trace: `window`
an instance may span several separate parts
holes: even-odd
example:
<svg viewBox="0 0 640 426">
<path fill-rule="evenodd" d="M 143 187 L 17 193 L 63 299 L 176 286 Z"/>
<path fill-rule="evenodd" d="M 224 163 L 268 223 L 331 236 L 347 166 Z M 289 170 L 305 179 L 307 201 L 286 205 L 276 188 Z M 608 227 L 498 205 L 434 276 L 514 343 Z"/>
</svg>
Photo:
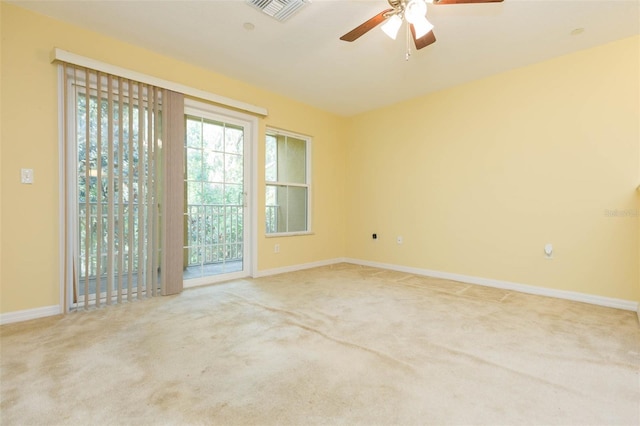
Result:
<svg viewBox="0 0 640 426">
<path fill-rule="evenodd" d="M 266 192 L 266 234 L 285 234 L 308 233 L 310 229 L 310 211 L 309 207 L 310 193 L 310 139 L 303 136 L 272 130 L 267 130 L 266 141 L 265 168 Z"/>
</svg>

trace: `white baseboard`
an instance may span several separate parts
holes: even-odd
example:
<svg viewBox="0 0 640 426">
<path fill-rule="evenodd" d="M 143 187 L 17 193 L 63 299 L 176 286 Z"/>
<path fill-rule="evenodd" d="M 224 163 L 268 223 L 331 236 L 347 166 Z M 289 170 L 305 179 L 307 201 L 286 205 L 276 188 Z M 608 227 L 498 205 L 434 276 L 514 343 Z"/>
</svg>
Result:
<svg viewBox="0 0 640 426">
<path fill-rule="evenodd" d="M 331 265 L 339 263 L 349 262 L 343 258 L 333 258 L 335 259 L 330 259 L 319 261 L 277 268 L 262 270 L 258 271 L 254 274 L 254 278 L 256 278 L 280 274 L 289 272 L 293 272 L 302 270 Z"/>
<path fill-rule="evenodd" d="M 62 309 L 60 305 L 53 305 L 50 306 L 11 312 L 0 314 L 0 325 L 30 320 L 50 316 L 62 314 Z"/>
<path fill-rule="evenodd" d="M 464 275 L 398 265 L 367 261 L 358 259 L 349 258 L 345 258 L 344 261 L 349 263 L 386 269 L 431 277 L 457 281 L 465 283 L 516 291 L 519 292 L 568 300 L 625 310 L 636 311 L 640 317 L 640 310 L 638 302 L 631 301 L 570 291 L 553 289 L 499 280 Z"/>
<path fill-rule="evenodd" d="M 510 290 L 537 295 L 563 299 L 596 305 L 637 312 L 640 322 L 640 306 L 638 302 L 574 292 L 540 287 L 506 281 L 477 277 L 392 264 L 368 261 L 351 258 L 336 258 L 325 260 L 258 271 L 253 278 L 257 278 L 342 263 L 348 263 L 385 269 L 431 277 L 452 280 L 465 283 Z M 0 314 L 0 325 L 30 320 L 50 316 L 62 314 L 62 307 L 57 305 L 43 307 Z"/>
</svg>

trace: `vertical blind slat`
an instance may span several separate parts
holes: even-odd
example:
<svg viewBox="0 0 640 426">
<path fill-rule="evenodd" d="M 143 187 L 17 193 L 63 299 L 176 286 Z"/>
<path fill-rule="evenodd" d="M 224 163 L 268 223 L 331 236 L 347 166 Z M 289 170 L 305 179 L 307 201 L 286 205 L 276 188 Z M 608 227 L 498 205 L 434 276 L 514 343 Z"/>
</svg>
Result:
<svg viewBox="0 0 640 426">
<path fill-rule="evenodd" d="M 148 180 L 146 206 L 148 213 L 153 209 L 153 169 L 151 166 L 153 163 L 152 159 L 153 151 L 152 149 L 154 136 L 152 119 L 154 104 L 154 93 L 152 87 L 147 87 L 148 104 L 146 117 L 147 135 L 146 141 L 147 149 L 147 166 Z M 152 294 L 153 266 L 153 234 L 152 230 L 153 222 L 148 214 L 146 222 L 146 230 L 148 237 L 146 250 L 147 254 L 146 259 L 147 268 L 146 283 L 146 289 L 147 295 Z"/>
<path fill-rule="evenodd" d="M 72 260 L 75 256 L 76 250 L 74 249 L 75 245 L 75 241 L 67 241 L 65 243 L 65 248 L 64 269 L 65 277 L 71 274 L 72 280 L 72 299 L 73 303 L 77 303 L 77 277 L 75 273 Z M 63 148 L 63 163 L 65 167 L 63 177 L 65 184 L 64 192 L 65 197 L 69 197 L 69 174 L 66 167 L 69 161 L 69 147 L 66 143 Z M 63 89 L 63 105 L 67 106 L 70 101 L 70 94 L 68 90 L 68 83 L 66 77 L 69 70 L 65 64 L 63 67 L 63 74 L 65 78 Z M 71 206 L 65 203 L 64 210 L 64 223 L 68 224 L 70 219 L 71 211 Z M 63 125 L 63 131 L 65 135 L 69 132 L 69 120 L 65 118 Z M 65 309 L 69 299 L 68 288 L 65 291 Z M 71 122 L 76 123 L 75 116 Z M 69 270 L 69 260 L 71 260 L 71 267 Z M 67 256 L 71 252 L 71 259 Z"/>
<path fill-rule="evenodd" d="M 144 159 L 145 159 L 143 146 L 145 137 L 145 132 L 144 119 L 145 121 L 144 110 L 145 107 L 142 101 L 143 97 L 143 85 L 137 82 L 138 94 L 138 136 L 137 140 L 138 156 L 138 187 L 137 198 L 138 218 L 137 229 L 142 232 L 145 228 L 144 212 L 145 186 L 139 177 L 144 176 Z M 137 292 L 137 299 L 142 298 L 143 288 L 143 284 L 145 281 L 145 269 L 146 263 L 144 262 L 145 256 L 144 241 L 139 232 L 138 239 L 138 244 L 137 263 L 138 269 Z"/>
<path fill-rule="evenodd" d="M 95 304 L 98 308 L 101 302 L 102 272 L 102 253 L 103 233 L 102 184 L 102 110 L 102 89 L 101 72 L 96 72 L 96 87 L 97 94 L 96 98 L 97 108 L 96 116 L 97 132 L 97 157 L 96 161 L 97 171 L 97 183 L 96 187 L 97 203 L 97 228 L 96 239 L 97 243 L 96 252 L 96 277 Z"/>
<path fill-rule="evenodd" d="M 134 248 L 134 198 L 135 200 L 133 183 L 134 179 L 134 146 L 133 141 L 134 103 L 134 99 L 132 83 L 128 82 L 127 100 L 129 104 L 128 113 L 129 118 L 128 135 L 127 139 L 128 145 L 128 222 L 128 231 L 127 235 L 128 239 L 128 273 L 127 300 L 132 301 L 133 285 L 133 260 L 136 252 Z"/>
<path fill-rule="evenodd" d="M 158 295 L 159 279 L 159 227 L 159 194 L 158 190 L 159 180 L 159 176 L 158 163 L 160 158 L 159 145 L 159 138 L 160 132 L 159 125 L 161 121 L 160 113 L 161 89 L 154 89 L 154 119 L 153 126 L 154 130 L 153 147 L 154 177 L 153 206 L 154 211 L 153 220 L 153 227 L 152 231 L 154 244 L 153 249 L 153 270 L 152 291 L 154 296 Z"/>
<path fill-rule="evenodd" d="M 90 287 L 90 262 L 92 250 L 91 238 L 92 234 L 92 228 L 90 198 L 89 190 L 90 182 L 90 174 L 91 168 L 89 156 L 90 148 L 90 135 L 91 131 L 90 120 L 90 91 L 87 86 L 84 91 L 85 105 L 85 189 L 85 225 L 85 284 L 84 301 L 85 309 L 89 308 L 89 300 L 88 296 Z M 85 80 L 89 81 L 88 70 L 85 70 Z M 78 88 L 77 74 L 75 74 L 76 79 L 74 82 Z"/>
<path fill-rule="evenodd" d="M 123 107 L 124 109 L 123 96 L 125 92 L 122 78 L 118 78 L 118 125 L 117 152 L 118 178 L 117 182 L 118 192 L 117 205 L 118 239 L 117 237 L 118 244 L 117 271 L 118 269 L 117 280 L 117 304 L 122 302 L 123 285 L 125 247 L 124 240 L 124 193 L 124 178 L 123 163 L 124 135 L 123 126 L 124 116 Z"/>
<path fill-rule="evenodd" d="M 107 76 L 107 159 L 107 197 L 107 267 L 106 304 L 111 305 L 114 277 L 114 252 L 116 249 L 114 239 L 114 228 L 115 224 L 114 215 L 114 154 L 114 135 L 113 96 L 113 77 Z"/>
<path fill-rule="evenodd" d="M 151 258 L 153 264 L 152 268 L 153 272 L 153 278 L 152 283 L 154 296 L 158 296 L 158 280 L 160 271 L 158 261 L 160 255 L 159 244 L 160 240 L 159 213 L 160 194 L 158 190 L 160 175 L 158 168 L 160 164 L 160 147 L 159 143 L 161 131 L 159 127 L 162 119 L 160 115 L 161 90 L 156 88 L 154 91 L 155 95 L 153 129 L 153 165 L 154 163 L 153 172 L 153 231 L 153 255 Z"/>
<path fill-rule="evenodd" d="M 184 211 L 186 204 L 184 198 L 184 146 L 185 130 L 184 107 L 184 95 L 174 92 L 164 91 L 162 102 L 162 138 L 161 157 L 162 171 L 161 175 L 163 192 L 161 193 L 162 217 L 161 235 L 162 241 L 160 245 L 162 253 L 161 260 L 161 294 L 177 294 L 182 290 L 183 282 L 183 253 L 185 224 L 184 219 Z"/>
</svg>

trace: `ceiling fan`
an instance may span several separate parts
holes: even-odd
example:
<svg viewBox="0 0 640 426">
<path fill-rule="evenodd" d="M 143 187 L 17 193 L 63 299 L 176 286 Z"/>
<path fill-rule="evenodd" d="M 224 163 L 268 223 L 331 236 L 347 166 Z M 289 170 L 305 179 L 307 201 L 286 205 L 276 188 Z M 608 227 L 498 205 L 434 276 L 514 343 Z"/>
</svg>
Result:
<svg viewBox="0 0 640 426">
<path fill-rule="evenodd" d="M 384 22 L 381 29 L 391 38 L 395 39 L 404 20 L 407 22 L 417 50 L 421 49 L 435 42 L 436 40 L 433 30 L 433 25 L 426 19 L 427 6 L 427 2 L 436 5 L 451 4 L 474 3 L 486 3 L 501 2 L 504 0 L 387 0 L 391 8 L 384 10 L 344 35 L 340 39 L 344 41 L 352 42 L 356 40 L 366 33 Z M 407 60 L 409 55 L 407 52 Z"/>
</svg>

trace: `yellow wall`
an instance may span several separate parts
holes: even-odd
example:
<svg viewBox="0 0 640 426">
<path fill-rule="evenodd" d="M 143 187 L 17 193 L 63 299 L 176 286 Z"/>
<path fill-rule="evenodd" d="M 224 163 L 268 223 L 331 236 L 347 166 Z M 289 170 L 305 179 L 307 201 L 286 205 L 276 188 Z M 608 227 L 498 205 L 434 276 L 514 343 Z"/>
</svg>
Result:
<svg viewBox="0 0 640 426">
<path fill-rule="evenodd" d="M 637 211 L 638 245 L 637 261 L 638 269 L 638 294 L 640 294 L 640 148 L 638 151 L 638 174 L 637 183 L 638 185 L 636 189 L 637 194 L 636 213 Z M 637 88 L 637 94 L 639 100 L 640 98 L 640 83 Z M 640 319 L 640 302 L 637 311 L 639 321 Z M 640 117 L 637 124 L 640 130 Z M 638 79 L 640 79 L 640 70 L 638 70 Z M 638 66 L 640 69 L 640 64 Z"/>
<path fill-rule="evenodd" d="M 347 256 L 356 258 L 636 301 L 640 300 L 638 221 L 637 217 L 606 217 L 605 210 L 631 211 L 637 207 L 636 191 L 640 166 L 639 37 L 635 37 L 512 71 L 354 117 L 350 123 L 347 162 Z M 555 249 L 553 260 L 544 259 L 543 246 L 551 242 Z M 403 246 L 394 242 L 397 235 L 405 237 Z M 376 242 L 370 238 L 374 231 L 380 236 Z"/>
<path fill-rule="evenodd" d="M 2 102 L 0 101 L 0 191 L 2 187 L 2 119 Z M 2 99 L 2 61 L 2 41 L 3 37 L 0 31 L 0 100 Z M 0 192 L 0 241 L 2 241 L 2 197 Z M 0 289 L 2 288 L 2 244 L 0 243 L 0 285 Z M 3 9 L 0 3 L 0 25 L 2 21 L 2 15 Z M 0 291 L 0 307 L 2 304 L 2 292 Z"/>
<path fill-rule="evenodd" d="M 264 137 L 266 125 L 313 136 L 313 204 L 322 207 L 314 210 L 313 235 L 293 238 L 264 238 L 264 209 L 259 209 L 259 270 L 336 258 L 344 254 L 344 145 L 343 140 L 345 119 L 246 84 L 167 57 L 48 18 L 2 2 L 1 36 L 2 40 L 2 188 L 2 262 L 0 312 L 4 313 L 59 304 L 59 245 L 57 67 L 49 62 L 49 56 L 53 46 L 112 64 L 268 108 L 270 116 L 260 120 L 258 165 L 264 164 Z M 20 185 L 19 169 L 23 167 L 34 168 L 35 185 Z M 264 205 L 264 169 L 259 167 L 258 182 L 258 205 Z M 280 254 L 273 254 L 274 243 L 280 244 Z M 319 164 L 334 164 L 330 169 Z"/>
</svg>

